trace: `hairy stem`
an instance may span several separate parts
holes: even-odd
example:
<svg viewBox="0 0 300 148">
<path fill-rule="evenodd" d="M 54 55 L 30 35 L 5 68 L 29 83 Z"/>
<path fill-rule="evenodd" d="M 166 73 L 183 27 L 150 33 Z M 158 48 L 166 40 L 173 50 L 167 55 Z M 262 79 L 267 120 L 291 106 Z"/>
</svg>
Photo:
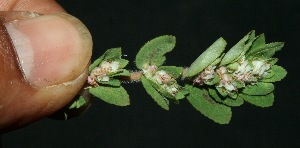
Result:
<svg viewBox="0 0 300 148">
<path fill-rule="evenodd" d="M 132 71 L 130 76 L 123 76 L 119 77 L 119 80 L 124 81 L 140 81 L 141 77 L 143 74 L 143 72 L 141 71 Z"/>
</svg>

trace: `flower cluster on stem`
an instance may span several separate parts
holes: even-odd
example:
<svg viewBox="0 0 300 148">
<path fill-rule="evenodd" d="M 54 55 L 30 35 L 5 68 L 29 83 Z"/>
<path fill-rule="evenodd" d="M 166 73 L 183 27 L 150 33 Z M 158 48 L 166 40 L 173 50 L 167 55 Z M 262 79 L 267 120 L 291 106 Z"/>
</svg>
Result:
<svg viewBox="0 0 300 148">
<path fill-rule="evenodd" d="M 92 70 L 92 71 L 88 77 L 88 83 L 93 86 L 99 84 L 96 82 L 108 82 L 110 79 L 110 75 L 117 72 L 119 70 L 120 64 L 119 62 L 115 61 L 107 62 L 109 61 L 105 61 L 101 63 L 101 65 Z"/>
<path fill-rule="evenodd" d="M 175 78 L 172 77 L 172 75 L 167 73 L 166 71 L 162 70 L 158 70 L 156 66 L 154 65 L 146 65 L 148 66 L 144 66 L 143 73 L 145 77 L 158 85 L 170 94 L 174 96 L 175 96 L 178 91 L 179 91 L 180 85 L 179 86 Z"/>
<path fill-rule="evenodd" d="M 271 68 L 271 64 L 269 64 L 266 60 L 260 59 L 250 60 L 246 60 L 245 55 L 238 60 L 238 61 L 234 63 L 230 66 L 223 66 L 216 68 L 216 66 L 208 66 L 203 72 L 199 73 L 197 77 L 193 79 L 193 84 L 203 85 L 207 82 L 212 81 L 216 76 L 220 78 L 219 82 L 216 85 L 216 87 L 222 88 L 225 92 L 230 93 L 237 93 L 238 89 L 242 87 L 244 87 L 248 84 L 252 85 L 256 84 L 259 80 L 263 78 L 268 74 L 268 70 Z"/>
</svg>

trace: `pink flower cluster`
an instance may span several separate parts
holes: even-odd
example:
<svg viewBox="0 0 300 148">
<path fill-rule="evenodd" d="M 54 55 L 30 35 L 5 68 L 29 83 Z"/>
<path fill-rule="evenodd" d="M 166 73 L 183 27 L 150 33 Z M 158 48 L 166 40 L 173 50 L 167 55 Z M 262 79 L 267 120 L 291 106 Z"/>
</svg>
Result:
<svg viewBox="0 0 300 148">
<path fill-rule="evenodd" d="M 102 62 L 100 66 L 93 69 L 90 75 L 91 76 L 88 76 L 87 80 L 89 84 L 95 86 L 93 85 L 98 85 L 97 82 L 98 81 L 106 82 L 110 80 L 109 75 L 118 71 L 120 66 L 120 63 L 115 61 L 109 62 L 106 61 Z"/>
</svg>

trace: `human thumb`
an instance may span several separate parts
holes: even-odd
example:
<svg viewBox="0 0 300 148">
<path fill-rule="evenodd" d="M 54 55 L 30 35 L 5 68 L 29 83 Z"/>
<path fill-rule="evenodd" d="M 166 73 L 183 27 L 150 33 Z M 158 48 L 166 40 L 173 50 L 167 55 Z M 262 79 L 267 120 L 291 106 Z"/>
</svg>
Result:
<svg viewBox="0 0 300 148">
<path fill-rule="evenodd" d="M 14 128 L 26 125 L 41 118 L 49 115 L 66 105 L 77 93 L 83 85 L 86 79 L 87 73 L 87 69 L 91 55 L 92 49 L 92 41 L 91 36 L 88 30 L 79 20 L 72 16 L 64 13 L 57 14 L 43 15 L 27 12 L 1 12 L 0 15 L 0 95 L 0 132 L 7 131 Z"/>
</svg>

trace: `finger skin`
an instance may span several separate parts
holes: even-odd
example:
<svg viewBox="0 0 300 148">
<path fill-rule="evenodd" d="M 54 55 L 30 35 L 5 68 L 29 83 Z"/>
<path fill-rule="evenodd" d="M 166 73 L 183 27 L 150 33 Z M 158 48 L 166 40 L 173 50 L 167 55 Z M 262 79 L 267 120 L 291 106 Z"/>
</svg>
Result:
<svg viewBox="0 0 300 148">
<path fill-rule="evenodd" d="M 0 0 L 0 10 L 3 11 L 27 11 L 36 12 L 44 14 L 55 13 L 61 12 L 65 12 L 65 11 L 56 1 L 52 0 Z"/>
<path fill-rule="evenodd" d="M 41 88 L 37 88 L 29 84 L 24 77 L 20 69 L 19 62 L 13 46 L 8 34 L 2 22 L 0 22 L 0 36 L 1 40 L 0 45 L 0 133 L 10 131 L 10 130 L 22 127 L 41 118 L 49 115 L 58 110 L 68 103 L 78 92 L 85 83 L 88 72 L 87 68 L 89 64 L 85 65 L 86 69 L 73 80 L 64 82 L 60 84 L 45 87 Z M 65 12 L 55 1 L 51 0 L 0 0 L 0 10 L 10 11 L 14 10 L 31 11 L 47 14 L 57 12 Z M 85 50 L 89 50 L 85 56 L 91 57 L 92 42 Z M 85 60 L 89 61 L 89 59 L 80 59 Z M 4 21 L 1 18 L 0 21 Z"/>
</svg>

